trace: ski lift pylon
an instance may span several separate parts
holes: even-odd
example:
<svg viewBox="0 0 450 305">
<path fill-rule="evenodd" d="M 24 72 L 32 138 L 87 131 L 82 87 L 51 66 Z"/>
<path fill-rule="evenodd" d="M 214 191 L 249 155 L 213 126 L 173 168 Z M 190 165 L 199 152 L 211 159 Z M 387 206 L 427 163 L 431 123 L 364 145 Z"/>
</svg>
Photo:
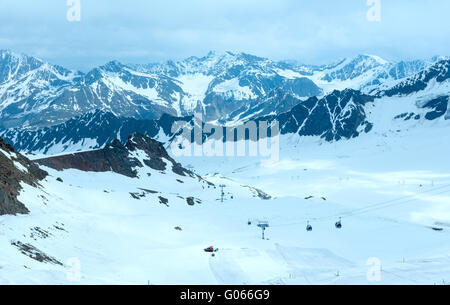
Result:
<svg viewBox="0 0 450 305">
<path fill-rule="evenodd" d="M 258 227 L 262 229 L 262 238 L 264 241 L 265 237 L 264 233 L 266 229 L 270 227 L 269 223 L 267 222 L 269 221 L 259 221 L 257 225 Z"/>
</svg>

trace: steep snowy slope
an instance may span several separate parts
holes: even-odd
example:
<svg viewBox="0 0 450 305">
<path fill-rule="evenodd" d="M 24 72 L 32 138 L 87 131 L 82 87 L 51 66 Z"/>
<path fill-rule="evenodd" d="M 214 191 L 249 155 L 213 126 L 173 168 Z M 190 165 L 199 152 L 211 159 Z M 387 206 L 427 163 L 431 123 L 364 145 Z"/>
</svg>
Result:
<svg viewBox="0 0 450 305">
<path fill-rule="evenodd" d="M 430 113 L 426 117 L 431 120 L 444 115 L 446 119 L 450 119 L 450 108 L 448 104 L 450 96 L 450 73 L 449 68 L 450 64 L 450 60 L 445 59 L 438 62 L 419 73 L 385 90 L 381 89 L 378 89 L 378 95 L 386 97 L 403 97 L 406 99 L 414 100 L 418 108 L 430 109 Z M 414 114 L 409 114 L 410 119 Z"/>
<path fill-rule="evenodd" d="M 300 103 L 289 111 L 276 116 L 259 117 L 256 121 L 278 122 L 280 126 L 280 130 L 281 134 L 297 134 L 301 136 L 319 136 L 327 141 L 331 141 L 356 137 L 361 133 L 366 133 L 370 132 L 373 126 L 367 119 L 365 108 L 374 102 L 374 97 L 365 95 L 358 91 L 349 89 L 342 91 L 335 91 L 328 95 L 320 99 L 316 98 L 312 98 Z"/>
<path fill-rule="evenodd" d="M 227 125 L 235 125 L 264 116 L 281 114 L 289 111 L 306 99 L 300 98 L 294 94 L 285 91 L 281 89 L 275 89 L 266 96 L 247 103 L 245 105 L 231 113 L 228 117 Z"/>
<path fill-rule="evenodd" d="M 388 96 L 401 95 L 408 95 L 422 91 L 432 91 L 438 93 L 448 93 L 449 86 L 448 85 L 450 78 L 450 73 L 449 68 L 450 64 L 450 60 L 446 59 L 438 62 L 428 68 L 413 76 L 386 90 L 380 92 L 380 93 Z"/>
<path fill-rule="evenodd" d="M 32 114 L 38 110 L 51 108 L 58 110 L 56 105 L 52 106 L 53 100 L 72 87 L 75 83 L 81 79 L 81 73 L 67 70 L 61 67 L 50 65 L 38 59 L 9 51 L 1 50 L 0 55 L 0 127 L 19 126 L 25 123 L 39 125 L 44 123 L 49 123 L 58 122 L 58 116 L 55 116 L 50 113 L 44 118 Z M 75 107 L 77 106 L 67 105 L 69 107 Z M 30 115 L 32 120 L 28 122 Z"/>
</svg>

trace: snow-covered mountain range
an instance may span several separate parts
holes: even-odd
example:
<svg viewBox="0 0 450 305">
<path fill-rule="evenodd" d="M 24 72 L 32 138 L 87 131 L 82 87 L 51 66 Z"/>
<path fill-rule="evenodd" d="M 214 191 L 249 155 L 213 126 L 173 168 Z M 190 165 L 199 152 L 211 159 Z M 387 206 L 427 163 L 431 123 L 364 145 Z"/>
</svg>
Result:
<svg viewBox="0 0 450 305">
<path fill-rule="evenodd" d="M 186 123 L 193 127 L 196 122 L 192 116 L 179 118 L 164 114 L 159 120 L 141 120 L 119 117 L 110 112 L 106 112 L 97 110 L 54 126 L 37 129 L 25 129 L 19 128 L 0 131 L 0 136 L 13 143 L 16 148 L 24 152 L 38 154 L 56 154 L 81 150 L 87 150 L 100 148 L 111 141 L 117 139 L 125 143 L 129 135 L 138 132 L 144 133 L 149 136 L 164 142 L 171 140 L 175 135 L 171 127 L 174 122 Z M 304 101 L 298 100 L 290 94 L 282 99 L 286 101 L 290 99 L 296 101 L 282 113 L 255 117 L 254 122 L 264 121 L 270 124 L 276 121 L 280 124 L 280 134 L 297 134 L 301 136 L 315 136 L 322 137 L 327 141 L 338 140 L 342 138 L 347 139 L 358 136 L 362 132 L 369 132 L 373 125 L 368 121 L 365 108 L 367 103 L 373 103 L 375 98 L 352 89 L 341 91 L 335 91 L 322 98 L 313 97 Z M 246 125 L 244 124 L 233 125 L 236 127 Z"/>
<path fill-rule="evenodd" d="M 390 62 L 375 56 L 363 55 L 322 66 L 310 66 L 286 62 L 277 62 L 245 54 L 215 54 L 163 64 L 133 65 L 112 62 L 86 73 L 70 71 L 27 56 L 3 50 L 0 59 L 0 155 L 0 284 L 324 284 L 371 284 L 372 260 L 380 261 L 378 284 L 447 284 L 450 272 L 450 210 L 449 206 L 450 168 L 446 147 L 450 141 L 449 127 L 450 59 L 442 57 L 424 61 Z M 194 114 L 198 109 L 215 128 L 238 127 L 250 122 L 279 123 L 278 158 L 266 163 L 265 156 L 176 156 L 167 149 L 181 135 L 172 129 L 175 122 L 197 127 Z M 220 249 L 212 255 L 203 250 L 210 245 Z M 259 224 L 270 224 L 262 239 Z"/>
<path fill-rule="evenodd" d="M 192 57 L 178 62 L 170 61 L 163 64 L 127 65 L 114 61 L 85 73 L 70 71 L 58 66 L 51 65 L 35 58 L 6 51 L 0 51 L 0 135 L 21 151 L 43 154 L 50 154 L 100 148 L 114 139 L 119 139 L 123 144 L 132 132 L 141 132 L 163 141 L 173 136 L 170 127 L 174 121 L 192 121 L 193 113 L 202 113 L 205 121 L 218 125 L 239 126 L 249 121 L 276 120 L 280 123 L 282 134 L 295 133 L 304 136 L 319 136 L 328 141 L 351 138 L 371 131 L 373 124 L 368 117 L 373 107 L 379 107 L 381 100 L 394 100 L 399 97 L 407 97 L 417 109 L 399 109 L 390 120 L 413 118 L 417 121 L 450 117 L 448 101 L 450 94 L 449 66 L 450 60 L 445 57 L 434 57 L 429 60 L 390 62 L 373 55 L 361 55 L 328 65 L 318 66 L 303 65 L 289 62 L 278 62 L 242 53 L 236 54 L 229 52 L 219 54 L 212 52 L 202 58 Z"/>
<path fill-rule="evenodd" d="M 201 58 L 193 57 L 177 62 L 170 61 L 164 64 L 128 65 L 113 61 L 85 73 L 71 71 L 29 56 L 8 51 L 0 51 L 0 127 L 8 128 L 22 126 L 40 127 L 54 125 L 93 110 L 110 111 L 119 116 L 132 117 L 139 119 L 158 119 L 164 113 L 179 116 L 192 115 L 194 111 L 202 111 L 207 120 L 237 120 L 248 116 L 249 111 L 255 112 L 273 101 L 273 97 L 281 92 L 302 99 L 331 92 L 336 89 L 345 89 L 350 88 L 367 92 L 382 84 L 392 84 L 397 81 L 416 74 L 441 59 L 437 57 L 427 61 L 416 61 L 391 63 L 375 56 L 363 55 L 340 61 L 336 64 L 321 66 L 309 66 L 275 61 L 242 53 L 236 54 L 229 52 L 219 54 L 212 52 Z M 281 96 L 276 103 L 282 104 Z M 271 107 L 271 112 L 278 110 Z"/>
<path fill-rule="evenodd" d="M 191 121 L 193 117 L 177 118 L 165 114 L 158 120 L 139 120 L 132 118 L 127 118 L 116 116 L 111 112 L 107 112 L 100 110 L 96 110 L 54 126 L 35 129 L 9 129 L 2 132 L 2 137 L 13 143 L 20 151 L 38 154 L 50 155 L 65 152 L 74 152 L 74 151 L 95 149 L 103 147 L 115 139 L 119 139 L 124 144 L 130 135 L 136 132 L 143 133 L 153 138 L 165 141 L 171 134 L 171 126 L 174 121 Z"/>
<path fill-rule="evenodd" d="M 374 55 L 358 55 L 357 57 L 344 59 L 335 64 L 316 67 L 311 68 L 312 80 L 327 92 L 335 90 L 352 89 L 364 91 L 366 93 L 370 93 L 382 86 L 387 88 L 393 86 L 399 82 L 418 73 L 440 61 L 449 58 L 442 56 L 436 56 L 426 60 L 416 60 L 391 62 Z"/>
<path fill-rule="evenodd" d="M 212 53 L 202 58 L 190 58 L 177 64 L 170 62 L 164 65 L 137 66 L 127 65 L 114 61 L 85 73 L 69 71 L 28 56 L 6 51 L 0 51 L 0 110 L 1 126 L 5 128 L 21 126 L 50 126 L 90 111 L 99 109 L 112 112 L 116 115 L 141 119 L 157 119 L 165 113 L 177 116 L 189 115 L 196 111 L 202 111 L 208 120 L 228 119 L 230 114 L 250 101 L 263 98 L 273 90 L 279 88 L 298 97 L 309 97 L 321 94 L 321 90 L 312 81 L 293 71 L 294 67 L 249 55 L 228 53 L 220 55 Z"/>
</svg>

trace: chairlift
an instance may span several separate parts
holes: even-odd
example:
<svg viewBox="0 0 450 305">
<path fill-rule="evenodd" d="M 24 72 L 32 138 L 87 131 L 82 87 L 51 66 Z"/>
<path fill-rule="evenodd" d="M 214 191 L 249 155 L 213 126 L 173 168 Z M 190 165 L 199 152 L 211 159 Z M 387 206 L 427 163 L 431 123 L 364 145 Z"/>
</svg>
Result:
<svg viewBox="0 0 450 305">
<path fill-rule="evenodd" d="M 248 225 L 251 226 L 252 224 L 251 220 L 248 220 Z"/>
<path fill-rule="evenodd" d="M 313 228 L 312 227 L 310 224 L 310 223 L 308 220 L 306 230 L 309 232 L 311 232 Z"/>
<path fill-rule="evenodd" d="M 338 229 L 341 229 L 342 227 L 342 220 L 343 219 L 339 218 L 339 221 L 335 223 L 335 227 Z"/>
</svg>

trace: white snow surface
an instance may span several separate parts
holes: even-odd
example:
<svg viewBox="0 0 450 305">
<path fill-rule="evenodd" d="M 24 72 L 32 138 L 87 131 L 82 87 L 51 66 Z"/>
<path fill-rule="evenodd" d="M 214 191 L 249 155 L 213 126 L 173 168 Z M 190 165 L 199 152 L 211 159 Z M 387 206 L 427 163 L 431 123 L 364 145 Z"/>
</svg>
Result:
<svg viewBox="0 0 450 305">
<path fill-rule="evenodd" d="M 380 115 L 376 111 L 396 113 L 396 108 L 387 105 L 373 110 L 373 118 L 379 118 L 372 133 L 350 140 L 330 144 L 318 139 L 289 135 L 281 138 L 280 160 L 274 164 L 263 163 L 260 158 L 230 158 L 185 157 L 177 159 L 216 185 L 225 184 L 225 203 L 220 203 L 220 188 L 215 189 L 196 179 L 178 176 L 168 171 L 164 174 L 145 168 L 139 170 L 139 178 L 132 179 L 113 173 L 89 173 L 73 170 L 59 172 L 45 168 L 50 174 L 39 189 L 25 185 L 20 198 L 32 212 L 28 215 L 0 217 L 0 284 L 187 284 L 441 284 L 450 282 L 450 168 L 447 151 L 450 138 L 448 121 L 416 122 L 420 127 L 409 126 L 398 132 L 390 114 Z M 11 245 L 12 240 L 29 244 L 61 262 L 64 266 L 38 262 L 30 258 Z M 381 262 L 380 281 L 373 282 L 367 275 L 373 266 L 366 264 L 370 258 L 376 258 Z M 249 186 L 254 186 L 273 196 L 272 200 L 261 200 Z M 259 220 L 269 221 L 265 240 L 261 240 L 261 231 L 256 225 Z M 140 200 L 132 198 L 130 192 L 142 194 L 142 189 L 161 192 L 157 194 L 146 193 Z M 74 257 L 80 264 L 80 281 L 74 280 Z M 211 245 L 220 249 L 214 258 L 202 250 Z M 185 199 L 190 196 L 200 199 L 201 203 L 189 207 Z M 394 103 L 403 111 L 409 100 L 400 98 Z M 50 233 L 47 238 L 39 237 L 34 230 L 38 227 Z M 343 229 L 339 230 L 333 225 L 342 216 Z M 169 207 L 160 203 L 159 196 L 169 199 Z M 308 220 L 313 227 L 312 233 L 305 230 Z M 64 182 L 55 181 L 60 176 Z"/>
</svg>

